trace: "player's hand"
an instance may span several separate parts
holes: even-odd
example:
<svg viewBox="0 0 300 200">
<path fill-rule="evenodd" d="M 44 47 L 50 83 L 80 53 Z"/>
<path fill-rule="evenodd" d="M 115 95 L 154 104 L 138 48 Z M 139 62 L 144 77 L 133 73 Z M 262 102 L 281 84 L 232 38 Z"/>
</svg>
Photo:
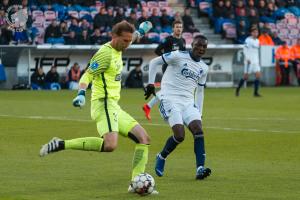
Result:
<svg viewBox="0 0 300 200">
<path fill-rule="evenodd" d="M 156 96 L 154 84 L 149 84 L 144 88 L 145 94 L 144 92 L 145 100 L 147 100 L 151 95 L 152 93 L 155 97 Z"/>
<path fill-rule="evenodd" d="M 142 37 L 148 32 L 149 32 L 152 27 L 153 27 L 151 22 L 149 21 L 146 21 L 142 22 L 139 26 L 138 30 L 137 30 L 140 35 L 140 37 Z"/>
<path fill-rule="evenodd" d="M 73 100 L 73 106 L 76 107 L 80 107 L 80 108 L 84 106 L 85 104 L 85 90 L 79 90 L 77 97 L 76 96 Z"/>
</svg>

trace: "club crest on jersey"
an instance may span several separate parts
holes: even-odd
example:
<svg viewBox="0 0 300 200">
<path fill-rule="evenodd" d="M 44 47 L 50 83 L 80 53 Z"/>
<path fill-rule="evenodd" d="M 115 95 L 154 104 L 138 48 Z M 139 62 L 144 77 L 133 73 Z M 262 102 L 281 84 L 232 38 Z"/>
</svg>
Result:
<svg viewBox="0 0 300 200">
<path fill-rule="evenodd" d="M 183 68 L 181 71 L 181 74 L 187 78 L 190 78 L 196 81 L 198 81 L 200 79 L 200 75 L 203 73 L 203 69 L 200 70 L 199 73 L 197 73 L 187 68 Z M 184 66 L 187 66 L 187 64 L 184 64 Z"/>
<path fill-rule="evenodd" d="M 99 66 L 99 64 L 98 63 L 94 61 L 90 66 L 92 70 L 96 70 Z"/>
</svg>

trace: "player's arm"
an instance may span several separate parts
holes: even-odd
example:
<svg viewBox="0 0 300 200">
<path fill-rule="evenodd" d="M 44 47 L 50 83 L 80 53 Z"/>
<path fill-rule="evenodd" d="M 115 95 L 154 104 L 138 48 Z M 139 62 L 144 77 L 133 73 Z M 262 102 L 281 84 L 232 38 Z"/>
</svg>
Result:
<svg viewBox="0 0 300 200">
<path fill-rule="evenodd" d="M 79 88 L 78 92 L 77 97 L 74 98 L 73 102 L 73 106 L 77 107 L 81 107 L 85 105 L 85 98 L 86 90 L 88 86 L 92 81 L 94 77 L 94 76 L 98 76 L 103 72 L 107 70 L 107 69 L 110 65 L 112 53 L 111 52 L 111 48 L 109 47 L 103 47 L 93 56 L 87 69 L 81 78 L 79 82 Z"/>
<path fill-rule="evenodd" d="M 245 42 L 243 49 L 243 54 L 244 52 L 245 59 L 248 65 L 249 63 L 250 65 L 249 52 L 250 44 L 249 43 L 249 39 L 246 39 Z"/>
<path fill-rule="evenodd" d="M 204 98 L 204 89 L 206 82 L 208 70 L 205 70 L 204 73 L 200 79 L 198 83 L 198 86 L 196 90 L 195 101 L 195 105 L 199 110 L 200 114 L 202 115 L 203 106 Z"/>
</svg>

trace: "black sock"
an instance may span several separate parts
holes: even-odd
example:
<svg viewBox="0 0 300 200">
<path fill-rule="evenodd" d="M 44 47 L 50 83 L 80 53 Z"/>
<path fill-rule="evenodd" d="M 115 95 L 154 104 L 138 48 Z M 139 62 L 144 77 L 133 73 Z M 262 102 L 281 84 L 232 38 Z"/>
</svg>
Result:
<svg viewBox="0 0 300 200">
<path fill-rule="evenodd" d="M 259 79 L 255 79 L 254 84 L 254 94 L 258 94 L 258 92 L 260 81 Z"/>
<path fill-rule="evenodd" d="M 163 149 L 160 154 L 163 158 L 166 158 L 176 147 L 180 142 L 181 141 L 177 141 L 174 136 L 170 136 L 172 137 L 169 137 Z"/>
<path fill-rule="evenodd" d="M 205 153 L 204 138 L 203 132 L 199 132 L 194 135 L 194 150 L 196 158 L 196 162 L 197 168 L 200 166 L 204 166 L 205 162 L 205 157 L 206 157 Z"/>
<path fill-rule="evenodd" d="M 241 79 L 240 80 L 238 86 L 238 90 L 242 87 L 245 81 L 243 78 Z"/>
<path fill-rule="evenodd" d="M 65 142 L 63 141 L 59 141 L 58 146 L 58 150 L 64 150 L 65 148 Z"/>
</svg>

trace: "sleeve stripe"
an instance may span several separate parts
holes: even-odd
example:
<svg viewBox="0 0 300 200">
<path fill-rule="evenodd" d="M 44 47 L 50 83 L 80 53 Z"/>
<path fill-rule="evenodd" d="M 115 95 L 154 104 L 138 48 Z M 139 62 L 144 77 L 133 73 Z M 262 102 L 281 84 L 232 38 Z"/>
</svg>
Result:
<svg viewBox="0 0 300 200">
<path fill-rule="evenodd" d="M 165 64 L 168 64 L 165 59 L 163 55 L 161 56 L 163 61 L 164 61 Z"/>
<path fill-rule="evenodd" d="M 206 83 L 201 84 L 203 83 L 198 83 L 199 86 L 205 86 Z"/>
</svg>

